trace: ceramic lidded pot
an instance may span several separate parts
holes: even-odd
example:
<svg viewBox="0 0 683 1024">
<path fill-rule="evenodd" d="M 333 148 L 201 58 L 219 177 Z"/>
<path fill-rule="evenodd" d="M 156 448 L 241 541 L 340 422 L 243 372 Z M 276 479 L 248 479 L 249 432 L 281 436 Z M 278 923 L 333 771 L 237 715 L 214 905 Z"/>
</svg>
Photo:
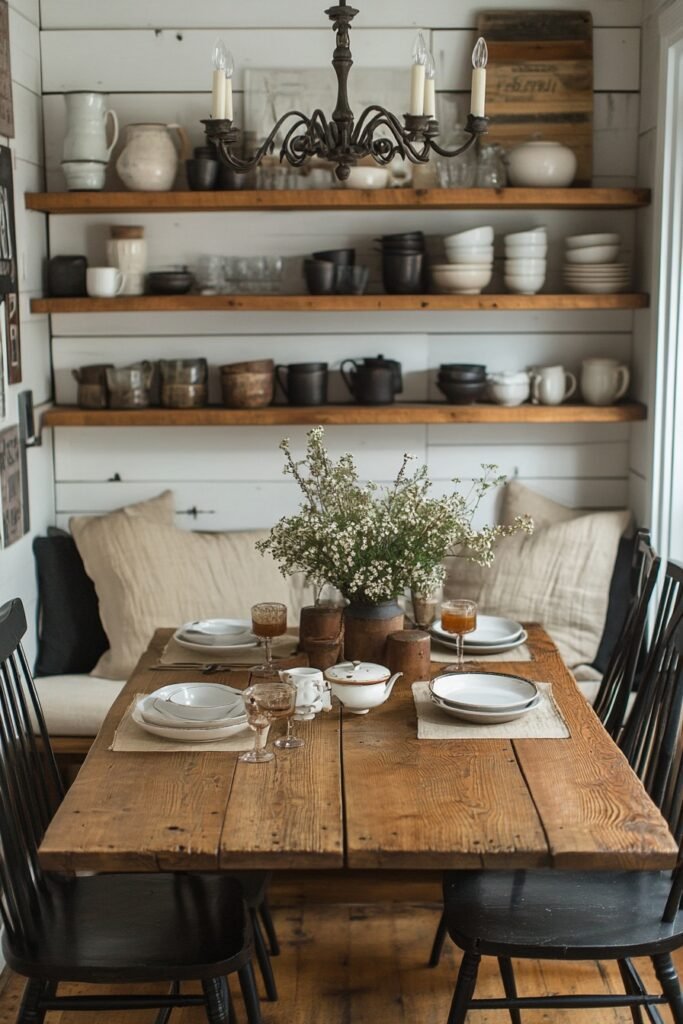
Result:
<svg viewBox="0 0 683 1024">
<path fill-rule="evenodd" d="M 184 128 L 177 124 L 149 123 L 129 124 L 126 128 L 126 144 L 116 163 L 116 169 L 124 185 L 131 190 L 148 191 L 168 191 L 173 187 L 179 162 L 179 155 L 173 141 L 172 130 L 177 132 L 180 142 L 180 159 L 184 160 L 189 156 L 190 144 Z"/>
<path fill-rule="evenodd" d="M 384 666 L 369 662 L 359 662 L 342 662 L 325 670 L 324 675 L 329 683 L 333 694 L 337 697 L 347 710 L 355 714 L 366 714 L 371 709 L 384 703 L 390 695 L 394 685 L 402 673 L 391 674 L 390 670 Z"/>
<path fill-rule="evenodd" d="M 572 149 L 556 141 L 533 140 L 514 147 L 508 154 L 508 166 L 510 182 L 514 187 L 568 187 L 574 180 L 578 164 L 576 155 Z"/>
</svg>

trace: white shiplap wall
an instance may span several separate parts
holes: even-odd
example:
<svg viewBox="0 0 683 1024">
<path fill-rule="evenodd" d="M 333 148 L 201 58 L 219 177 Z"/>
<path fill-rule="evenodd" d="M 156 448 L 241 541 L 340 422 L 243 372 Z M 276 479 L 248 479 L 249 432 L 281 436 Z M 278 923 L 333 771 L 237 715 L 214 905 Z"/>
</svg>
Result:
<svg viewBox="0 0 683 1024">
<path fill-rule="evenodd" d="M 47 236 L 44 216 L 24 210 L 24 192 L 44 188 L 44 171 L 38 0 L 9 0 L 10 51 L 15 129 L 15 139 L 0 138 L 0 142 L 12 148 L 14 163 L 15 217 L 17 230 L 23 370 L 23 382 L 8 389 L 6 417 L 0 420 L 0 429 L 17 422 L 17 393 L 25 389 L 32 389 L 36 405 L 47 402 L 51 394 L 50 356 L 48 318 L 43 315 L 32 315 L 29 310 L 30 297 L 42 294 L 42 275 L 47 246 Z M 51 439 L 48 435 L 43 448 L 28 451 L 29 486 L 32 533 L 0 553 L 0 604 L 16 596 L 23 598 L 29 622 L 28 650 L 32 658 L 35 647 L 33 626 L 36 613 L 36 588 L 31 546 L 33 534 L 44 532 L 47 525 L 54 521 L 54 496 Z M 4 317 L 4 310 L 0 306 L 0 316 Z"/>
<path fill-rule="evenodd" d="M 382 353 L 403 360 L 407 398 L 433 397 L 433 369 L 442 361 L 484 361 L 490 368 L 515 369 L 539 362 L 562 362 L 573 370 L 589 354 L 631 359 L 633 320 L 631 313 L 491 313 L 474 314 L 342 315 L 228 314 L 53 316 L 52 345 L 57 401 L 73 401 L 72 367 L 91 361 L 124 361 L 168 355 L 205 354 L 212 364 L 270 354 L 280 363 L 321 357 L 336 366 L 342 358 Z M 209 52 L 217 29 L 228 39 L 239 67 L 326 67 L 333 38 L 319 6 L 306 0 L 239 5 L 210 0 L 192 6 L 178 0 L 93 5 L 89 0 L 41 0 L 46 164 L 50 188 L 63 188 L 59 167 L 66 89 L 95 89 L 107 92 L 123 123 L 142 120 L 179 121 L 187 126 L 195 144 L 202 140 L 200 118 L 206 114 Z M 294 503 L 295 495 L 280 475 L 279 428 L 58 431 L 55 440 L 56 494 L 59 523 L 75 512 L 106 509 L 173 486 L 181 509 L 201 509 L 197 519 L 182 515 L 180 523 L 217 528 L 266 526 Z M 421 227 L 432 236 L 490 221 L 499 233 L 547 222 L 551 238 L 549 288 L 558 281 L 563 235 L 584 230 L 621 230 L 627 253 L 634 251 L 635 214 L 627 212 L 406 213 L 279 213 L 127 217 L 54 217 L 50 224 L 50 253 L 86 252 L 91 261 L 102 262 L 109 223 L 144 223 L 153 264 L 194 261 L 200 253 L 284 254 L 296 281 L 299 257 L 315 249 L 352 243 L 372 262 L 371 238 L 381 232 Z M 605 507 L 628 503 L 630 429 L 624 426 L 489 427 L 337 428 L 328 431 L 334 449 L 356 451 L 365 475 L 384 480 L 407 448 L 428 462 L 439 487 L 454 475 L 472 477 L 481 462 L 496 462 L 542 492 L 573 505 Z M 634 185 L 636 180 L 639 96 L 640 0 L 592 0 L 595 32 L 595 184 Z M 478 4 L 427 0 L 418 7 L 404 0 L 389 4 L 364 2 L 352 36 L 357 66 L 394 68 L 407 63 L 417 25 L 429 33 L 438 62 L 442 102 L 457 100 L 464 111 Z M 331 394 L 341 398 L 341 382 L 334 376 Z M 242 80 L 238 70 L 236 81 L 238 110 Z M 303 442 L 305 430 L 292 430 L 291 436 Z M 575 3 L 552 4 L 572 10 Z M 107 482 L 118 473 L 122 483 Z"/>
</svg>

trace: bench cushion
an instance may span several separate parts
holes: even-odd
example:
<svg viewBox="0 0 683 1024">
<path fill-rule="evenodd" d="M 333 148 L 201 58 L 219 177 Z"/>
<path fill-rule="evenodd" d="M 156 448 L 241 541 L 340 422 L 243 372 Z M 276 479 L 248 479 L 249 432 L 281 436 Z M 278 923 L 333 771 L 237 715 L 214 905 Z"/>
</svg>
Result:
<svg viewBox="0 0 683 1024">
<path fill-rule="evenodd" d="M 92 677 L 88 675 L 74 674 L 37 678 L 35 682 L 50 736 L 73 736 L 94 737 L 98 732 L 107 713 L 123 687 L 124 682 Z"/>
</svg>

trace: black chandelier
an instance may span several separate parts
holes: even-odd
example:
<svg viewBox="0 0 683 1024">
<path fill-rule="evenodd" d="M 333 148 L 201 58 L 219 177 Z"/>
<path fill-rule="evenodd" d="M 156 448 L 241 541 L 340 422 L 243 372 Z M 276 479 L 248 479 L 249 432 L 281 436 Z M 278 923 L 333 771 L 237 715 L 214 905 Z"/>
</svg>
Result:
<svg viewBox="0 0 683 1024">
<path fill-rule="evenodd" d="M 337 102 L 330 121 L 320 108 L 308 116 L 300 111 L 292 110 L 283 115 L 257 150 L 246 158 L 242 156 L 242 133 L 232 120 L 231 83 L 228 76 L 230 91 L 229 116 L 202 120 L 207 138 L 215 147 L 220 161 L 237 173 L 245 173 L 255 168 L 274 150 L 276 137 L 288 123 L 280 151 L 280 160 L 301 168 L 311 157 L 334 163 L 337 178 L 342 182 L 348 178 L 351 167 L 363 158 L 372 157 L 379 165 L 388 165 L 396 156 L 418 164 L 427 163 L 432 152 L 447 158 L 457 157 L 468 150 L 487 129 L 488 120 L 483 114 L 469 113 L 465 127 L 468 137 L 464 144 L 453 150 L 444 149 L 437 142 L 440 129 L 434 112 L 406 113 L 402 122 L 395 114 L 376 104 L 367 107 L 356 120 L 348 101 L 348 76 L 353 63 L 350 41 L 351 24 L 358 10 L 341 1 L 325 11 L 337 36 L 332 62 L 337 79 Z M 481 71 L 486 65 L 486 47 L 480 39 L 473 56 L 473 67 Z M 418 63 L 431 59 L 425 50 Z M 231 58 L 228 54 L 229 76 L 233 73 Z"/>
</svg>

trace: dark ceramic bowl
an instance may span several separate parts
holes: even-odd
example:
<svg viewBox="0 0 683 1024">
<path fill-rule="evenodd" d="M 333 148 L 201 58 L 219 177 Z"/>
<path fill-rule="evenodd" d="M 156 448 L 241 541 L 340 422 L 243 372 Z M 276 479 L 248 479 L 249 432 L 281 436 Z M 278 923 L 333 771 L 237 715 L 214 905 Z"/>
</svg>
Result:
<svg viewBox="0 0 683 1024">
<path fill-rule="evenodd" d="M 364 294 L 368 282 L 369 270 L 368 266 L 357 265 L 349 266 L 337 265 L 335 276 L 335 287 L 337 294 L 347 294 L 360 295 Z"/>
<path fill-rule="evenodd" d="M 413 232 L 407 232 L 383 235 L 375 240 L 384 244 L 389 244 L 407 242 L 424 242 L 424 233 L 421 231 L 417 231 Z"/>
<path fill-rule="evenodd" d="M 439 371 L 443 373 L 454 372 L 468 372 L 479 373 L 485 375 L 487 370 L 486 366 L 483 364 L 470 364 L 451 363 L 447 364 L 440 364 Z"/>
<path fill-rule="evenodd" d="M 189 271 L 157 271 L 147 274 L 147 288 L 149 293 L 154 294 L 185 294 L 189 292 L 194 282 L 194 277 Z"/>
<path fill-rule="evenodd" d="M 312 254 L 313 260 L 328 261 L 339 266 L 352 266 L 355 262 L 355 249 L 349 248 L 345 249 L 341 249 L 315 252 Z"/>
<path fill-rule="evenodd" d="M 305 259 L 304 264 L 304 275 L 309 293 L 315 295 L 328 295 L 335 294 L 337 267 L 334 262 L 315 259 Z"/>
<path fill-rule="evenodd" d="M 416 253 L 384 253 L 382 263 L 382 271 L 384 288 L 388 294 L 414 294 L 422 291 L 422 283 L 424 255 L 421 251 Z"/>
<path fill-rule="evenodd" d="M 485 396 L 487 385 L 486 381 L 471 383 L 461 383 L 442 381 L 438 381 L 437 386 L 449 403 L 459 405 L 472 404 L 480 400 Z"/>
<path fill-rule="evenodd" d="M 209 159 L 203 157 L 199 158 L 186 160 L 186 174 L 189 188 L 192 190 L 211 190 L 215 188 L 219 170 L 219 162 L 215 159 Z"/>
<path fill-rule="evenodd" d="M 223 164 L 219 164 L 219 168 L 216 187 L 220 190 L 242 190 L 249 187 L 250 173 L 237 173 L 231 168 Z"/>
<path fill-rule="evenodd" d="M 448 369 L 440 368 L 438 372 L 438 378 L 440 381 L 457 383 L 479 383 L 486 380 L 486 371 L 485 367 L 467 366 L 460 368 L 453 367 Z"/>
</svg>

